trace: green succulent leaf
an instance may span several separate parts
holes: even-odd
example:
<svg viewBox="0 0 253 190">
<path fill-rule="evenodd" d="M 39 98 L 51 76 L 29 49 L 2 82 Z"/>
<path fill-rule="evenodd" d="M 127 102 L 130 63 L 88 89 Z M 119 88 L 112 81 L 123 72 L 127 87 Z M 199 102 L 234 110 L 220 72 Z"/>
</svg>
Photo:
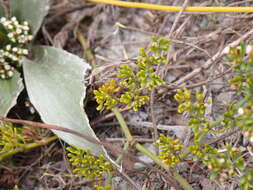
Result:
<svg viewBox="0 0 253 190">
<path fill-rule="evenodd" d="M 21 21 L 27 21 L 30 25 L 32 29 L 32 33 L 35 35 L 39 29 L 45 16 L 46 16 L 50 7 L 50 1 L 48 0 L 10 0 L 11 15 L 14 16 L 15 16 Z"/>
<path fill-rule="evenodd" d="M 6 116 L 8 112 L 16 103 L 16 101 L 20 93 L 23 89 L 24 88 L 23 85 L 21 77 L 20 79 L 20 75 L 16 70 L 14 73 L 13 79 L 12 77 L 10 80 L 0 80 L 0 116 Z"/>
<path fill-rule="evenodd" d="M 77 131 L 86 135 L 96 137 L 89 124 L 89 121 L 83 109 L 83 100 L 85 96 L 85 90 L 86 88 L 83 82 L 84 74 L 90 67 L 88 64 L 78 57 L 65 51 L 51 47 L 44 46 L 40 46 L 35 48 L 34 49 L 35 60 L 31 60 L 25 59 L 23 62 L 24 75 L 29 97 L 42 119 L 45 123 L 57 125 Z M 66 142 L 80 148 L 90 149 L 93 154 L 104 154 L 102 147 L 91 143 L 82 138 L 66 133 L 58 131 L 53 131 L 57 136 Z"/>
</svg>

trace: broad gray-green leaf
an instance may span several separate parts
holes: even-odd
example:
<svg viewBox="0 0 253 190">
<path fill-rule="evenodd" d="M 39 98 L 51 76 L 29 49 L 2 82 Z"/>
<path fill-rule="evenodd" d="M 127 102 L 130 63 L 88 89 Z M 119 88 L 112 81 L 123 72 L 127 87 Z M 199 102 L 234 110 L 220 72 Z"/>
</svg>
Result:
<svg viewBox="0 0 253 190">
<path fill-rule="evenodd" d="M 31 26 L 32 32 L 35 35 L 39 29 L 45 16 L 46 16 L 50 7 L 50 3 L 49 0 L 10 0 L 11 14 L 12 16 L 16 16 L 18 19 L 19 20 L 23 21 L 26 20 L 29 24 Z"/>
<path fill-rule="evenodd" d="M 0 116 L 6 116 L 8 112 L 16 103 L 17 98 L 22 90 L 23 90 L 23 85 L 22 80 L 19 73 L 15 71 L 14 74 L 13 78 L 12 78 L 8 80 L 4 80 L 0 79 Z"/>
<path fill-rule="evenodd" d="M 45 46 L 40 46 L 35 48 L 35 60 L 25 60 L 23 64 L 24 74 L 26 86 L 30 100 L 37 110 L 45 123 L 52 124 L 71 129 L 90 136 L 96 137 L 89 124 L 88 119 L 83 109 L 83 100 L 85 96 L 85 91 L 86 89 L 83 81 L 84 77 L 84 74 L 90 66 L 78 57 L 63 50 Z M 80 148 L 90 148 L 93 154 L 103 154 L 103 149 L 99 146 L 91 143 L 79 137 L 64 132 L 54 131 L 55 134 L 69 144 L 74 145 Z"/>
</svg>

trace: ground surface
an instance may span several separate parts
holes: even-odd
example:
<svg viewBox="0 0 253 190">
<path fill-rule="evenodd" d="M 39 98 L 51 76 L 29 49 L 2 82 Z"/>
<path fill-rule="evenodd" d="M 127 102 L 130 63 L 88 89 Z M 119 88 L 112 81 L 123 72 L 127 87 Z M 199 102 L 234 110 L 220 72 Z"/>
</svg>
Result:
<svg viewBox="0 0 253 190">
<path fill-rule="evenodd" d="M 88 63 L 95 62 L 95 68 L 91 73 L 89 80 L 88 99 L 86 110 L 95 131 L 99 138 L 103 138 L 120 145 L 122 134 L 115 119 L 107 111 L 97 112 L 92 90 L 100 85 L 104 81 L 113 77 L 118 66 L 123 63 L 130 63 L 138 56 L 139 48 L 147 46 L 152 35 L 163 36 L 171 40 L 171 48 L 168 55 L 168 64 L 159 69 L 167 84 L 159 88 L 154 95 L 155 103 L 145 106 L 137 113 L 129 111 L 123 113 L 134 135 L 139 137 L 143 143 L 152 141 L 150 129 L 155 122 L 158 126 L 159 131 L 169 135 L 175 135 L 183 140 L 190 131 L 185 125 L 188 118 L 176 113 L 176 104 L 173 99 L 174 89 L 181 87 L 186 87 L 204 90 L 207 97 L 213 100 L 213 104 L 209 107 L 209 116 L 211 120 L 223 113 L 227 106 L 233 99 L 234 92 L 230 90 L 227 81 L 230 75 L 228 66 L 223 60 L 220 54 L 226 45 L 241 38 L 253 28 L 253 14 L 247 14 L 173 13 L 117 7 L 90 3 L 74 0 L 55 0 L 41 30 L 36 43 L 52 45 L 66 50 L 85 58 Z M 61 142 L 54 142 L 47 146 L 36 149 L 31 152 L 16 155 L 13 159 L 0 163 L 0 185 L 1 189 L 7 189 L 14 184 L 19 184 L 20 189 L 25 190 L 59 190 L 90 189 L 91 184 L 73 176 L 68 162 L 65 155 L 65 144 Z M 223 187 L 209 180 L 206 171 L 202 166 L 193 167 L 191 163 L 183 163 L 179 168 L 180 172 L 187 178 L 196 189 L 239 189 L 235 180 Z M 153 190 L 171 189 L 165 179 L 153 171 L 134 172 L 126 169 L 126 174 L 130 176 L 134 182 L 140 184 L 144 189 Z M 221 6 L 253 6 L 253 1 L 225 0 L 210 0 L 204 1 L 184 0 L 142 0 L 142 2 L 172 5 Z M 13 108 L 9 116 L 25 119 L 34 118 L 35 121 L 40 121 L 37 114 L 30 114 L 29 107 L 25 107 L 25 101 L 29 102 L 25 91 L 18 101 L 18 105 Z M 129 183 L 117 176 L 114 180 L 115 190 L 121 190 L 133 189 Z M 230 141 L 236 142 L 241 134 L 236 134 L 230 137 Z M 249 42 L 253 40 L 253 32 L 243 40 Z M 80 44 L 82 37 L 86 40 Z M 83 54 L 91 50 L 91 54 Z"/>
</svg>

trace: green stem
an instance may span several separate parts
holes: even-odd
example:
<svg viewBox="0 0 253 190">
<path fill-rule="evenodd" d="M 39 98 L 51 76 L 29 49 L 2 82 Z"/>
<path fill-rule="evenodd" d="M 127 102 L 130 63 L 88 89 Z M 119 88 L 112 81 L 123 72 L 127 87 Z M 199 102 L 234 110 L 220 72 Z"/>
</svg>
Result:
<svg viewBox="0 0 253 190">
<path fill-rule="evenodd" d="M 166 170 L 170 172 L 171 172 L 169 166 L 167 165 L 160 159 L 154 154 L 145 147 L 138 143 L 136 145 L 135 143 L 135 148 L 146 155 L 150 158 L 157 164 Z M 128 141 L 129 142 L 134 140 L 124 119 L 122 115 L 117 107 L 114 107 L 112 110 L 116 117 Z M 173 176 L 176 181 L 186 190 L 194 190 L 191 186 L 180 174 L 173 170 L 172 173 Z M 126 146 L 130 146 L 125 144 L 125 147 L 123 148 L 129 148 Z"/>
<path fill-rule="evenodd" d="M 123 150 L 126 151 L 127 151 L 129 147 L 129 143 L 127 141 L 124 145 Z M 117 159 L 116 162 L 117 163 L 119 164 L 121 161 L 123 157 L 122 153 Z"/>
<path fill-rule="evenodd" d="M 113 175 L 111 172 L 106 180 L 105 184 L 107 185 L 112 184 L 112 179 Z M 118 165 L 121 161 L 123 157 L 122 153 L 121 156 L 120 154 L 116 161 L 116 162 Z M 129 144 L 127 141 L 124 145 L 123 150 L 125 151 L 129 148 Z"/>
<path fill-rule="evenodd" d="M 188 183 L 186 179 L 181 176 L 178 172 L 174 171 L 173 170 L 172 174 L 174 178 L 175 180 L 176 178 L 177 183 L 178 181 L 180 185 L 186 190 L 194 190 L 190 184 Z"/>
<path fill-rule="evenodd" d="M 186 179 L 182 177 L 179 173 L 173 170 L 174 171 L 168 170 L 170 169 L 168 165 L 164 164 L 164 162 L 151 152 L 145 147 L 138 143 L 135 146 L 137 150 L 138 150 L 146 155 L 150 158 L 157 164 L 166 170 L 172 173 L 173 178 L 186 190 L 194 190 L 191 186 L 187 181 Z"/>
<path fill-rule="evenodd" d="M 118 121 L 119 122 L 122 129 L 126 138 L 128 141 L 132 141 L 133 139 L 133 138 L 125 121 L 122 115 L 117 107 L 113 107 L 115 108 L 112 108 L 112 110 L 116 117 Z"/>
<path fill-rule="evenodd" d="M 164 168 L 164 169 L 169 170 L 169 166 L 165 164 L 164 163 L 161 159 L 160 159 L 154 154 L 145 147 L 138 143 L 135 145 L 135 148 L 146 155 L 150 158 L 157 164 Z"/>
<path fill-rule="evenodd" d="M 59 138 L 57 136 L 53 136 L 45 139 L 43 139 L 37 142 L 28 144 L 24 144 L 23 146 L 2 154 L 0 154 L 0 161 L 1 161 L 11 156 L 20 152 L 23 152 L 28 151 L 34 148 L 42 146 L 51 142 Z"/>
</svg>

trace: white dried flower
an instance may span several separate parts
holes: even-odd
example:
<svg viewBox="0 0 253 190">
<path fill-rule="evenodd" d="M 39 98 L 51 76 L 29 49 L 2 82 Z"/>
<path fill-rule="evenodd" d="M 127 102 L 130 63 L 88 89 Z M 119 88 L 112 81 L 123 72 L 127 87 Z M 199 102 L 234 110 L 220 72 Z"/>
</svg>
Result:
<svg viewBox="0 0 253 190">
<path fill-rule="evenodd" d="M 242 48 L 241 46 L 237 46 L 236 49 L 240 51 Z"/>
<path fill-rule="evenodd" d="M 16 17 L 12 17 L 11 20 L 12 21 L 14 22 L 17 21 Z"/>
<path fill-rule="evenodd" d="M 11 68 L 12 67 L 8 64 L 6 64 L 3 66 L 5 70 L 10 70 Z"/>
<path fill-rule="evenodd" d="M 6 78 L 5 74 L 1 74 L 0 76 L 3 80 L 4 79 Z"/>
<path fill-rule="evenodd" d="M 27 49 L 23 49 L 23 53 L 24 55 L 28 55 L 28 50 Z"/>
<path fill-rule="evenodd" d="M 2 24 L 4 25 L 2 26 L 6 26 L 5 27 L 9 25 L 9 22 L 8 21 L 4 21 Z"/>
<path fill-rule="evenodd" d="M 13 53 L 14 52 L 17 52 L 19 50 L 17 49 L 19 48 L 16 47 L 12 48 Z"/>
<path fill-rule="evenodd" d="M 9 43 L 6 47 L 6 50 L 9 51 L 11 50 L 11 45 Z"/>
<path fill-rule="evenodd" d="M 249 137 L 250 133 L 251 132 L 247 131 L 245 133 L 244 131 L 244 136 L 247 137 Z"/>
<path fill-rule="evenodd" d="M 24 29 L 22 30 L 28 31 L 29 29 L 30 28 L 26 25 L 22 27 Z"/>
<path fill-rule="evenodd" d="M 29 34 L 28 39 L 30 42 L 33 38 L 33 36 L 31 35 L 30 36 Z"/>
<path fill-rule="evenodd" d="M 10 57 L 11 54 L 7 51 L 5 51 L 4 54 L 4 56 L 9 57 Z"/>
<path fill-rule="evenodd" d="M 224 48 L 223 53 L 225 54 L 229 54 L 231 47 L 232 46 L 228 46 Z"/>
<path fill-rule="evenodd" d="M 6 35 L 10 38 L 13 38 L 14 36 L 14 34 L 13 33 L 9 33 Z"/>
<path fill-rule="evenodd" d="M 17 61 L 21 59 L 16 56 L 12 55 L 11 58 L 13 61 Z"/>
<path fill-rule="evenodd" d="M 10 77 L 12 77 L 14 74 L 14 72 L 10 70 L 10 71 L 7 72 L 7 76 Z"/>
<path fill-rule="evenodd" d="M 239 108 L 238 110 L 238 114 L 241 115 L 245 114 L 244 113 L 244 109 L 243 108 Z"/>
<path fill-rule="evenodd" d="M 12 30 L 14 28 L 13 25 L 9 25 L 6 27 L 10 30 Z"/>
<path fill-rule="evenodd" d="M 16 31 L 17 34 L 21 34 L 22 32 L 23 31 L 19 28 L 17 28 Z"/>
<path fill-rule="evenodd" d="M 222 158 L 218 160 L 220 162 L 218 163 L 222 163 L 221 164 L 225 162 L 225 160 L 226 159 Z"/>
<path fill-rule="evenodd" d="M 2 23 L 6 21 L 6 18 L 5 17 L 1 17 L 0 22 Z"/>
<path fill-rule="evenodd" d="M 251 53 L 253 49 L 252 45 L 247 45 L 246 48 L 246 54 L 250 54 Z"/>
<path fill-rule="evenodd" d="M 1 16 L 0 21 L 5 30 L 4 33 L 8 39 L 9 37 L 10 44 L 5 45 L 4 49 L 0 49 L 0 78 L 5 79 L 10 78 L 13 76 L 14 72 L 14 66 L 13 68 L 12 64 L 19 67 L 20 61 L 24 55 L 28 55 L 28 50 L 24 48 L 26 43 L 32 40 L 33 36 L 29 34 L 30 27 L 29 26 L 27 21 L 23 22 L 22 24 L 18 22 L 17 18 L 13 17 L 9 19 Z M 9 63 L 5 62 L 8 61 Z M 20 44 L 15 44 L 18 43 Z"/>
<path fill-rule="evenodd" d="M 17 52 L 18 55 L 23 55 L 23 49 L 19 48 Z"/>
</svg>

